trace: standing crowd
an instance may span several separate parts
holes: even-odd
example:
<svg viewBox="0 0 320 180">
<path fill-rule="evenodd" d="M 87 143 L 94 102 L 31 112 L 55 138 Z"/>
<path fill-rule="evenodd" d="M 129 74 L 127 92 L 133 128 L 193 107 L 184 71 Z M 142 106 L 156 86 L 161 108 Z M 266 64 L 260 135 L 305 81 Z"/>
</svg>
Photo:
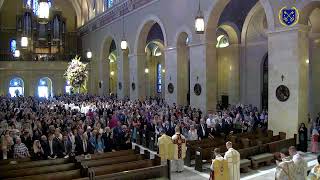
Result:
<svg viewBox="0 0 320 180">
<path fill-rule="evenodd" d="M 107 152 L 131 148 L 131 142 L 135 142 L 138 136 L 143 134 L 138 132 L 145 131 L 146 136 L 152 133 L 160 138 L 160 132 L 164 132 L 170 136 L 174 135 L 176 126 L 181 126 L 181 133 L 185 136 L 187 140 L 196 140 L 216 136 L 225 136 L 233 132 L 244 132 L 251 131 L 258 127 L 267 127 L 267 120 L 268 116 L 266 111 L 259 113 L 256 107 L 242 105 L 230 106 L 226 109 L 217 109 L 217 113 L 205 115 L 198 109 L 193 109 L 189 106 L 169 106 L 161 99 L 150 99 L 142 101 L 118 100 L 112 97 L 108 97 L 85 95 L 67 95 L 63 96 L 59 96 L 49 99 L 40 99 L 33 97 L 19 97 L 13 98 L 0 96 L 0 117 L 1 151 L 0 155 L 2 159 L 13 158 L 23 158 L 30 157 L 34 159 L 50 159 L 66 157 L 72 154 L 77 155 Z"/>
</svg>

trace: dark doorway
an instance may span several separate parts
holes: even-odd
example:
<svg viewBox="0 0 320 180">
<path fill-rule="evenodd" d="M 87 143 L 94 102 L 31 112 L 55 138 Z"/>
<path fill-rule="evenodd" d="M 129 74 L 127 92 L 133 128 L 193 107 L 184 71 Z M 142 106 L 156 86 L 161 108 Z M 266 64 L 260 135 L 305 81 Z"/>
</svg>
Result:
<svg viewBox="0 0 320 180">
<path fill-rule="evenodd" d="M 268 53 L 265 57 L 264 62 L 263 60 L 262 79 L 262 94 L 261 96 L 262 100 L 261 98 L 262 104 L 261 102 L 262 109 L 268 110 Z"/>
</svg>

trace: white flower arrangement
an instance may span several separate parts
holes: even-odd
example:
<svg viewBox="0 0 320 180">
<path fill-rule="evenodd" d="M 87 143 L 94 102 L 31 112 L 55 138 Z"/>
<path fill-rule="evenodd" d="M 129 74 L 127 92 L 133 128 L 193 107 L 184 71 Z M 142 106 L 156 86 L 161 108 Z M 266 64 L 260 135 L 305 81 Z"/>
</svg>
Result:
<svg viewBox="0 0 320 180">
<path fill-rule="evenodd" d="M 83 63 L 80 60 L 82 59 L 78 56 L 75 57 L 75 58 L 71 60 L 71 61 L 68 65 L 68 67 L 64 75 L 65 78 L 69 81 L 70 85 L 73 89 L 79 89 L 84 88 L 85 90 L 85 85 L 88 78 L 87 64 Z"/>
</svg>

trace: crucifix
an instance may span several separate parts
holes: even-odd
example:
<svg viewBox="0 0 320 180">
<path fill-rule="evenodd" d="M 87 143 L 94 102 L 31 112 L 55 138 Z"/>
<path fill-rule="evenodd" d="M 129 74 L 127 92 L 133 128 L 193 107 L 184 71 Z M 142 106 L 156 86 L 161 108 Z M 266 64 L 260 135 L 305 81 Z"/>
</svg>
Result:
<svg viewBox="0 0 320 180">
<path fill-rule="evenodd" d="M 284 78 L 285 78 L 283 74 L 281 77 L 283 83 Z"/>
</svg>

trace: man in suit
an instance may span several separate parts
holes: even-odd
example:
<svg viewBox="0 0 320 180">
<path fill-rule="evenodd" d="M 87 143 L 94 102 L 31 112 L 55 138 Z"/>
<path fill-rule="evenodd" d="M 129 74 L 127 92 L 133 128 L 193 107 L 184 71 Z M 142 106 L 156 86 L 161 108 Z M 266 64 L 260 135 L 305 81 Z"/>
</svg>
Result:
<svg viewBox="0 0 320 180">
<path fill-rule="evenodd" d="M 54 136 L 54 134 L 50 134 L 49 137 L 48 144 L 49 142 L 49 158 L 54 159 L 58 157 L 58 158 L 62 158 L 64 157 L 63 154 L 63 145 L 60 139 L 59 138 Z"/>
<path fill-rule="evenodd" d="M 203 118 L 200 119 L 200 124 L 197 130 L 199 139 L 200 140 L 207 138 L 208 138 L 208 133 L 207 124 L 206 126 L 205 122 Z"/>
<path fill-rule="evenodd" d="M 75 142 L 76 148 L 75 146 L 76 155 L 86 155 L 88 152 L 88 138 L 86 133 L 83 133 L 82 129 L 81 131 L 80 129 L 78 134 L 75 138 Z"/>
<path fill-rule="evenodd" d="M 50 149 L 48 141 L 46 136 L 44 135 L 42 136 L 41 137 L 41 141 L 40 141 L 42 149 L 43 149 L 44 153 L 44 157 L 46 157 L 46 160 L 50 155 Z"/>
</svg>

